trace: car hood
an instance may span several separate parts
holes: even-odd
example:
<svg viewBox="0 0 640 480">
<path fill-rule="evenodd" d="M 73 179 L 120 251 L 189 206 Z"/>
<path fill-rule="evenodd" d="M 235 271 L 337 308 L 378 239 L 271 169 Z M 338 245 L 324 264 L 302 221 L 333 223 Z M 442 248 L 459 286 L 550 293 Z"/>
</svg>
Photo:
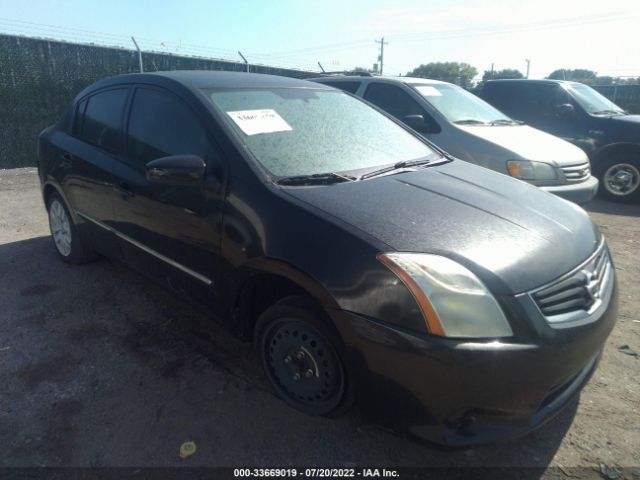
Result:
<svg viewBox="0 0 640 480">
<path fill-rule="evenodd" d="M 611 120 L 619 122 L 629 123 L 633 124 L 640 125 L 640 115 L 618 115 L 610 117 Z"/>
<path fill-rule="evenodd" d="M 600 234 L 583 209 L 523 182 L 459 160 L 441 165 L 360 181 L 318 187 L 286 188 L 286 193 L 329 214 L 374 237 L 389 246 L 389 250 L 440 254 L 460 262 L 476 273 L 496 294 L 512 294 L 533 289 L 569 271 L 587 258 L 599 244 Z"/>
<path fill-rule="evenodd" d="M 490 126 L 456 125 L 456 127 L 468 133 L 497 145 L 513 153 L 512 159 L 524 159 L 552 163 L 559 166 L 569 165 L 588 162 L 588 158 L 583 150 L 560 138 L 526 125 L 500 125 Z"/>
</svg>

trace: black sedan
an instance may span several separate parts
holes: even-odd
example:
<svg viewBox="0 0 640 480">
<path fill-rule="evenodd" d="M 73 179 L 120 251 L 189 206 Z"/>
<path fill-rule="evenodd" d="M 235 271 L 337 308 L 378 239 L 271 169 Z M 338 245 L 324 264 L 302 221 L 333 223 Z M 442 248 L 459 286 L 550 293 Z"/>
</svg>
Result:
<svg viewBox="0 0 640 480">
<path fill-rule="evenodd" d="M 102 255 L 120 260 L 199 305 L 242 338 L 253 339 L 264 370 L 275 391 L 289 405 L 308 414 L 334 416 L 347 410 L 355 401 L 374 418 L 439 443 L 459 445 L 490 441 L 525 433 L 552 417 L 578 393 L 594 370 L 617 315 L 616 276 L 604 238 L 582 209 L 521 181 L 451 158 L 387 115 L 348 94 L 319 84 L 267 75 L 214 72 L 161 72 L 120 76 L 99 81 L 79 94 L 59 123 L 42 132 L 39 144 L 39 170 L 55 248 L 65 262 L 80 264 Z"/>
</svg>

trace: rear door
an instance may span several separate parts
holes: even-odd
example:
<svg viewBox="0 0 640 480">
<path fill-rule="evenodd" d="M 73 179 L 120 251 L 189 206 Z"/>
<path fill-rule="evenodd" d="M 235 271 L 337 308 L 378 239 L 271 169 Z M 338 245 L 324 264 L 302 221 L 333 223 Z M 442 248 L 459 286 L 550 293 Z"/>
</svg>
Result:
<svg viewBox="0 0 640 480">
<path fill-rule="evenodd" d="M 127 120 L 125 148 L 116 169 L 118 195 L 115 202 L 116 206 L 117 226 L 126 261 L 135 268 L 183 293 L 188 294 L 203 303 L 214 304 L 214 292 L 218 269 L 221 230 L 227 167 L 222 152 L 208 132 L 203 119 L 197 116 L 185 101 L 170 91 L 153 87 L 137 86 L 134 90 Z M 172 186 L 147 182 L 145 175 L 145 164 L 168 155 L 192 154 L 200 156 L 207 164 L 205 183 L 195 186 Z"/>
<path fill-rule="evenodd" d="M 81 235 L 87 238 L 93 248 L 106 255 L 112 256 L 119 253 L 116 240 L 110 229 L 114 226 L 115 219 L 114 198 L 114 171 L 117 157 L 121 152 L 123 143 L 122 129 L 125 107 L 130 89 L 126 86 L 102 90 L 83 99 L 76 106 L 71 136 L 66 139 L 59 168 L 70 172 L 64 178 L 62 186 L 72 209 L 79 218 L 78 227 Z"/>
</svg>

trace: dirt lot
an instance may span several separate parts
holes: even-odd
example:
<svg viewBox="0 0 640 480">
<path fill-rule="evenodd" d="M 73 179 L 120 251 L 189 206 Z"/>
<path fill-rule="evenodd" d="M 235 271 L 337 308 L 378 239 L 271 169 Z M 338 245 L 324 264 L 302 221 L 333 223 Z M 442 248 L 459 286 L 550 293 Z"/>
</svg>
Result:
<svg viewBox="0 0 640 480">
<path fill-rule="evenodd" d="M 0 466 L 173 466 L 186 465 L 264 466 L 268 465 L 401 466 L 563 466 L 554 471 L 571 476 L 571 467 L 588 467 L 584 472 L 612 479 L 618 467 L 634 467 L 624 474 L 640 477 L 640 358 L 629 354 L 640 350 L 640 207 L 594 202 L 588 210 L 609 240 L 620 282 L 620 317 L 607 345 L 601 365 L 577 401 L 549 424 L 523 439 L 491 446 L 460 450 L 441 449 L 418 440 L 383 431 L 354 412 L 335 420 L 307 417 L 288 408 L 272 394 L 260 372 L 250 346 L 231 337 L 199 313 L 126 268 L 105 260 L 84 267 L 68 267 L 54 254 L 34 169 L 0 171 Z M 195 440 L 198 452 L 184 461 L 177 454 L 182 441 Z M 627 354 L 619 349 L 628 344 Z"/>
</svg>

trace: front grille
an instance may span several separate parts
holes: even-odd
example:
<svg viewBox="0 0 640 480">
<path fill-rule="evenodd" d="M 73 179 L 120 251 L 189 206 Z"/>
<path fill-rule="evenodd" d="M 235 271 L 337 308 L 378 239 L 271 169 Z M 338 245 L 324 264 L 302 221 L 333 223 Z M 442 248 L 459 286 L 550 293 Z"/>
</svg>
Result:
<svg viewBox="0 0 640 480">
<path fill-rule="evenodd" d="M 576 165 L 566 166 L 561 167 L 561 168 L 566 179 L 571 182 L 578 182 L 587 179 L 590 175 L 590 166 L 588 162 Z"/>
<path fill-rule="evenodd" d="M 583 265 L 571 274 L 550 285 L 534 292 L 532 296 L 539 309 L 548 320 L 552 322 L 560 316 L 576 312 L 584 312 L 589 313 L 599 306 L 602 300 L 606 284 L 610 279 L 611 263 L 604 243 L 597 253 Z"/>
</svg>

